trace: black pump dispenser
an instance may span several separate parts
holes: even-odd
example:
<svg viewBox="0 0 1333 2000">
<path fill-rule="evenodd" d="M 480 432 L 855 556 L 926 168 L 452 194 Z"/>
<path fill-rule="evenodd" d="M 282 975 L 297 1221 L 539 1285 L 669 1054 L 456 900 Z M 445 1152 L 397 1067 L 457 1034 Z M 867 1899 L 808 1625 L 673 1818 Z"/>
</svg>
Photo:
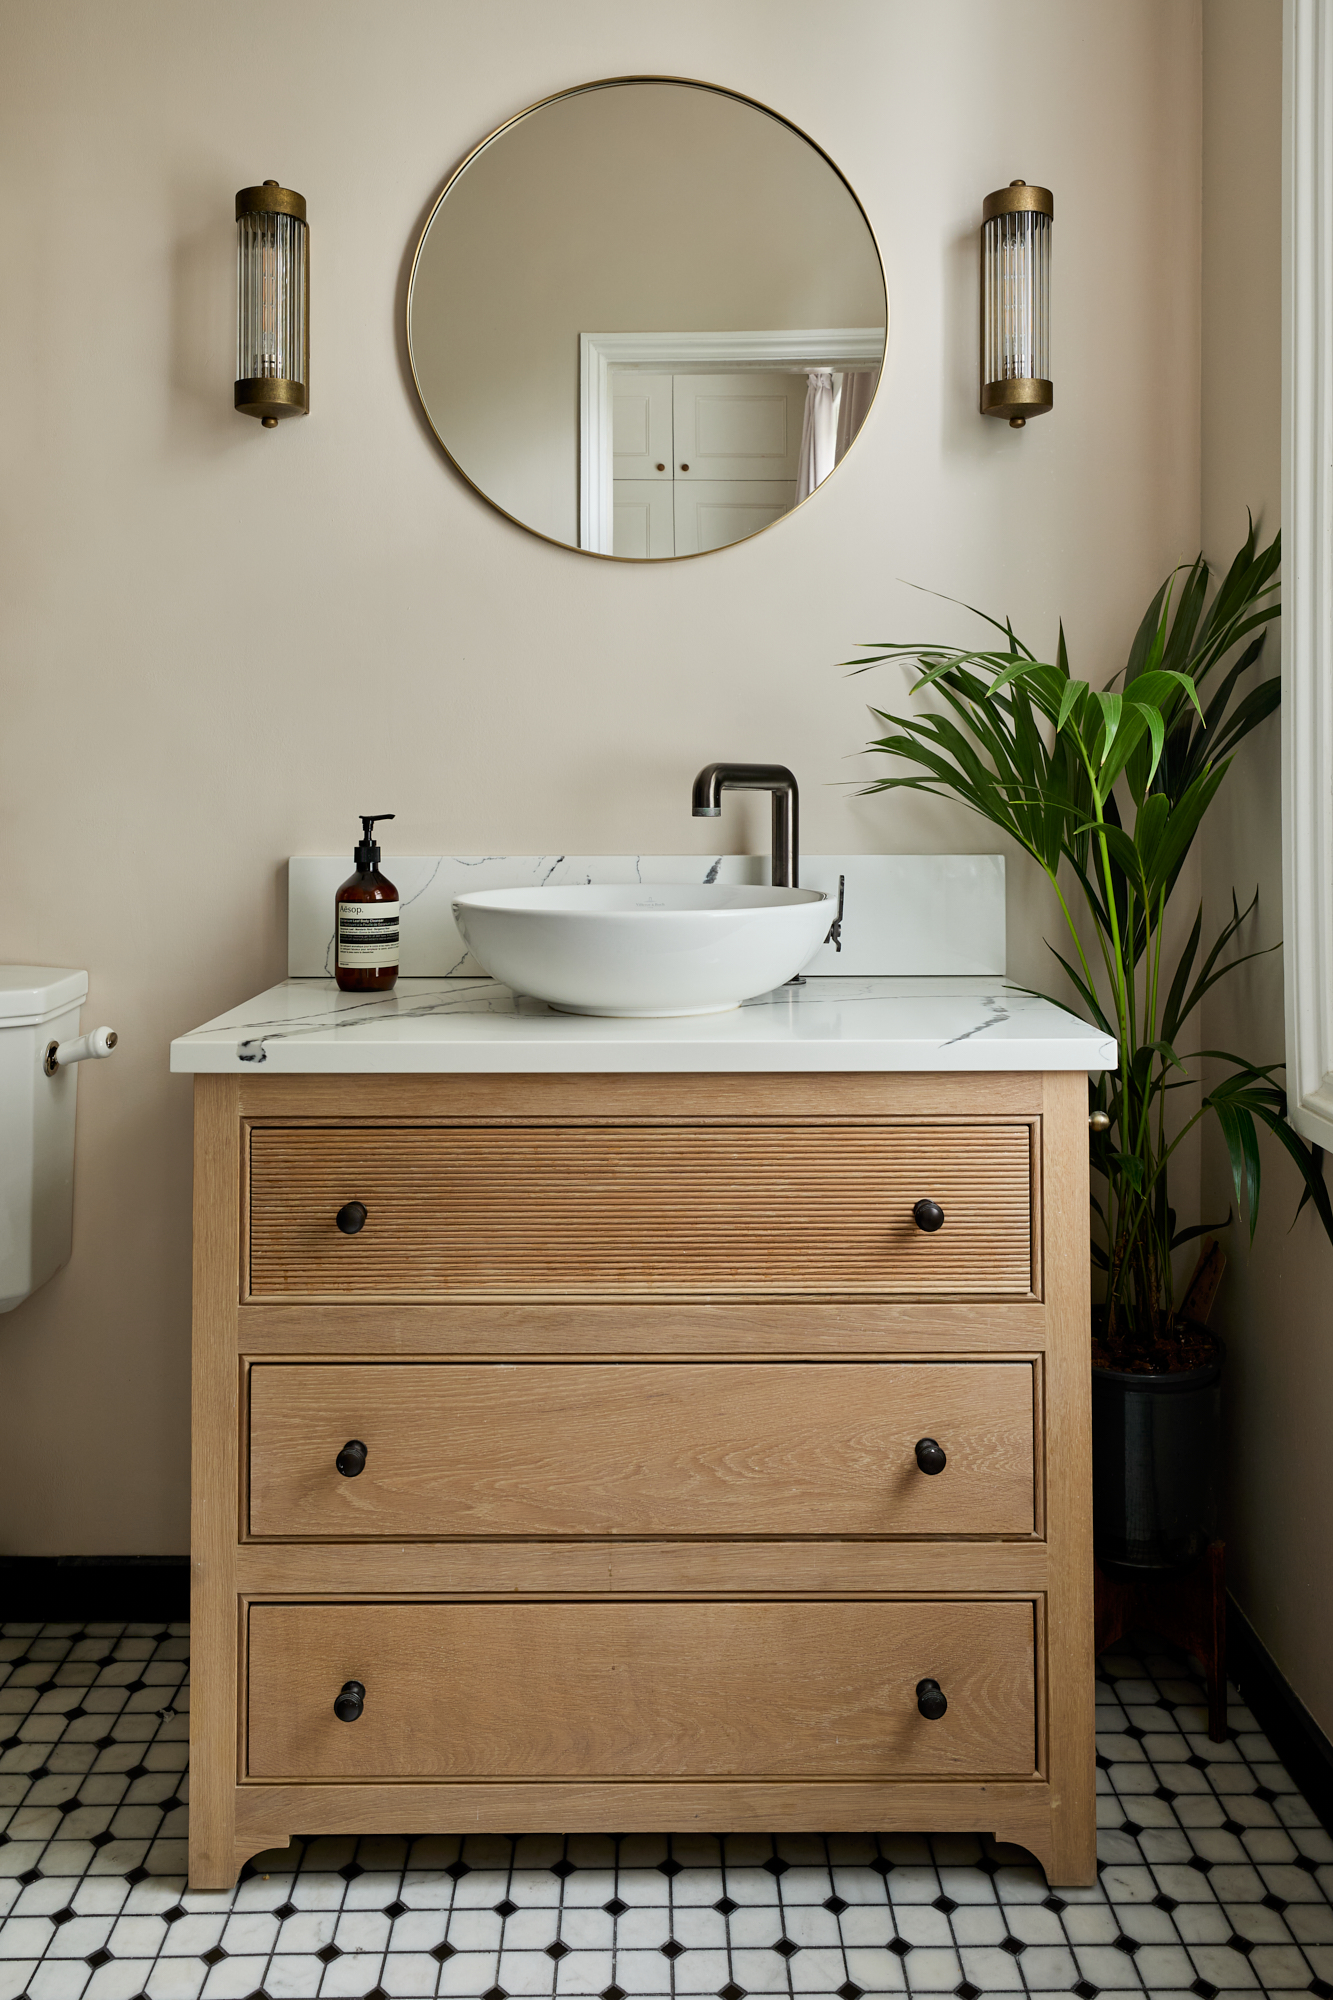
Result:
<svg viewBox="0 0 1333 2000">
<path fill-rule="evenodd" d="M 377 821 L 394 819 L 394 814 L 360 815 L 363 833 L 354 850 L 354 873 L 340 886 L 335 897 L 335 977 L 340 990 L 366 993 L 391 991 L 398 977 L 400 938 L 400 905 L 398 889 L 379 870 L 381 850 L 372 833 Z"/>
<path fill-rule="evenodd" d="M 373 825 L 380 820 L 393 820 L 396 814 L 361 815 L 363 833 L 361 841 L 356 844 L 353 857 L 354 864 L 358 870 L 367 870 L 379 862 L 381 858 L 381 848 L 373 837 Z"/>
</svg>

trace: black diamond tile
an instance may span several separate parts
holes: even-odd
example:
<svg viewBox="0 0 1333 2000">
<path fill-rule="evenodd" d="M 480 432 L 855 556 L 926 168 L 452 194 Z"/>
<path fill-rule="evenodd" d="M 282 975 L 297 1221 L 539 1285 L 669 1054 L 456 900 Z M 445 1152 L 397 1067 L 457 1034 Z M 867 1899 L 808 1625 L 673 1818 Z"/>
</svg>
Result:
<svg viewBox="0 0 1333 2000">
<path fill-rule="evenodd" d="M 407 1912 L 408 1906 L 397 1899 L 388 1905 L 383 1907 L 382 1913 L 391 1919 L 396 1919 Z"/>
<path fill-rule="evenodd" d="M 1001 1864 L 991 1856 L 983 1854 L 975 1865 L 992 1878 L 1000 1871 Z"/>
<path fill-rule="evenodd" d="M 350 1861 L 336 1872 L 345 1882 L 350 1883 L 360 1877 L 365 1871 L 361 1865 L 354 1861 Z"/>
<path fill-rule="evenodd" d="M 981 2000 L 982 1989 L 977 1988 L 968 1981 L 964 1980 L 953 1989 L 953 1993 L 957 1996 L 957 2000 Z"/>
<path fill-rule="evenodd" d="M 1119 1830 L 1131 1837 L 1136 1839 L 1143 1831 L 1141 1824 L 1128 1817 L 1122 1822 Z"/>
<path fill-rule="evenodd" d="M 884 1856 L 877 1856 L 869 1864 L 872 1870 L 886 1878 L 894 1870 L 895 1864 Z"/>
<path fill-rule="evenodd" d="M 95 1740 L 94 1747 L 100 1751 L 113 1746 L 117 1740 L 111 1734 Z"/>
<path fill-rule="evenodd" d="M 946 1915 L 950 1915 L 958 1908 L 958 1904 L 946 1894 L 942 1894 L 933 1900 L 932 1906 L 938 1911 Z"/>
<path fill-rule="evenodd" d="M 1317 1977 L 1310 1981 L 1307 1990 L 1316 1996 L 1316 2000 L 1333 2000 L 1333 1986 Z"/>
<path fill-rule="evenodd" d="M 1207 1759 L 1194 1752 L 1185 1761 L 1190 1767 L 1200 1770 L 1207 1770 Z M 1199 1983 L 1196 1981 L 1194 1987 L 1190 1990 L 1197 1990 Z"/>
<path fill-rule="evenodd" d="M 128 1694 L 132 1694 L 143 1690 L 147 1683 L 140 1679 L 137 1679 L 127 1684 L 124 1684 L 124 1691 Z"/>
<path fill-rule="evenodd" d="M 446 1941 L 442 1941 L 438 1946 L 431 1948 L 429 1955 L 442 1964 L 456 1954 L 456 1948 Z"/>
<path fill-rule="evenodd" d="M 184 1918 L 186 1914 L 185 1908 L 178 1904 L 161 1913 L 162 1921 L 170 1925 Z"/>
<path fill-rule="evenodd" d="M 1273 1804 L 1279 1795 L 1270 1788 L 1265 1786 L 1257 1786 L 1252 1796 L 1268 1804 Z"/>
<path fill-rule="evenodd" d="M 546 1956 L 557 1962 L 569 1954 L 572 1948 L 567 1946 L 561 1940 L 557 1939 L 544 1948 Z"/>
<path fill-rule="evenodd" d="M 343 1955 L 341 1949 L 334 1944 L 330 1943 L 317 1951 L 314 1955 L 327 1965 L 332 1963 Z"/>
<path fill-rule="evenodd" d="M 72 1908 L 66 1906 L 50 1914 L 49 1921 L 58 1927 L 74 1920 L 75 1913 Z"/>
<path fill-rule="evenodd" d="M 724 1987 L 718 1990 L 718 2000 L 746 2000 L 746 1990 L 733 1982 L 728 1982 Z"/>
<path fill-rule="evenodd" d="M 104 1846 L 112 1843 L 115 1837 L 109 1832 L 104 1831 L 90 1837 L 89 1844 L 95 1848 L 99 1849 Z"/>
<path fill-rule="evenodd" d="M 847 1980 L 834 1990 L 841 2000 L 862 2000 L 864 1989 L 851 1980 Z"/>
<path fill-rule="evenodd" d="M 1143 1729 L 1135 1725 L 1127 1724 L 1122 1733 L 1134 1740 L 1142 1740 L 1146 1733 Z"/>
<path fill-rule="evenodd" d="M 1095 1761 L 1098 1769 L 1107 1770 L 1111 1769 L 1112 1760 L 1100 1751 L 1096 1753 Z"/>
<path fill-rule="evenodd" d="M 1308 1856 L 1297 1853 L 1292 1864 L 1300 1868 L 1309 1874 L 1314 1875 L 1322 1864 Z"/>
<path fill-rule="evenodd" d="M 1072 1992 L 1078 1996 L 1078 2000 L 1095 2000 L 1100 1991 L 1097 1986 L 1085 1980 L 1081 1980 L 1074 1985 Z"/>
<path fill-rule="evenodd" d="M 471 1871 L 470 1865 L 460 1859 L 446 1867 L 443 1871 L 451 1877 L 456 1883 Z"/>
<path fill-rule="evenodd" d="M 600 2000 L 627 2000 L 626 1991 L 613 1982 L 600 1992 Z"/>
<path fill-rule="evenodd" d="M 91 1968 L 97 1969 L 112 1960 L 113 1955 L 104 1948 L 100 1948 L 85 1957 L 85 1961 Z"/>
<path fill-rule="evenodd" d="M 906 1957 L 913 1949 L 912 1944 L 900 1936 L 896 1936 L 888 1942 L 887 1949 L 901 1959 Z"/>
<path fill-rule="evenodd" d="M 128 1780 L 133 1781 L 140 1779 L 148 1774 L 148 1767 L 140 1763 L 130 1768 L 123 1774 Z"/>
<path fill-rule="evenodd" d="M 1215 1985 L 1200 1976 L 1192 1982 L 1189 1990 L 1198 1996 L 1200 2000 L 1215 2000 L 1219 1990 Z"/>
<path fill-rule="evenodd" d="M 1195 1853 L 1190 1858 L 1187 1865 L 1197 1872 L 1204 1874 L 1210 1873 L 1214 1865 L 1212 1861 Z"/>
<path fill-rule="evenodd" d="M 1155 1789 L 1153 1795 L 1160 1800 L 1170 1803 L 1174 1802 L 1178 1794 L 1165 1785 L 1158 1785 Z"/>
<path fill-rule="evenodd" d="M 1112 1940 L 1114 1948 L 1131 1957 L 1135 1955 L 1141 1948 L 1141 1941 L 1131 1937 L 1122 1931 Z"/>
<path fill-rule="evenodd" d="M 481 2000 L 510 2000 L 506 1990 L 496 1984 L 489 1989 L 481 1996 Z"/>
<path fill-rule="evenodd" d="M 671 1857 L 669 1857 L 657 1865 L 658 1870 L 670 1879 L 674 1878 L 678 1874 L 683 1871 L 683 1865 Z"/>
<path fill-rule="evenodd" d="M 1261 1905 L 1281 1914 L 1288 1906 L 1287 1901 L 1270 1891 L 1263 1896 Z"/>
<path fill-rule="evenodd" d="M 1242 1824 L 1229 1817 L 1222 1824 L 1222 1829 L 1232 1836 L 1241 1836 L 1246 1830 Z"/>
<path fill-rule="evenodd" d="M 215 1946 L 200 1955 L 201 1961 L 213 1967 L 228 1957 L 228 1953 L 220 1946 Z"/>
<path fill-rule="evenodd" d="M 138 1866 L 127 1871 L 124 1879 L 130 1883 L 135 1884 L 148 1879 L 148 1871 L 143 1866 Z"/>
<path fill-rule="evenodd" d="M 717 1911 L 725 1916 L 734 1912 L 740 1906 L 732 1899 L 725 1894 L 715 1902 L 712 1907 Z"/>
<path fill-rule="evenodd" d="M 1026 1944 L 1011 1933 L 1001 1940 L 1001 1948 L 1014 1957 L 1020 1956 L 1026 1948 Z"/>
<path fill-rule="evenodd" d="M 1226 1941 L 1227 1945 L 1232 1949 L 1248 1957 L 1255 1948 L 1255 1941 L 1248 1939 L 1233 1931 Z"/>
<path fill-rule="evenodd" d="M 1053 1893 L 1043 1899 L 1043 1906 L 1054 1913 L 1061 1914 L 1068 1906 L 1064 1899 Z M 936 1902 L 936 1908 L 940 1907 L 940 1903 Z"/>
<path fill-rule="evenodd" d="M 364 2000 L 390 2000 L 390 1997 L 382 1986 L 377 1986 L 364 1996 Z"/>
<path fill-rule="evenodd" d="M 800 1946 L 788 1938 L 784 1937 L 776 1941 L 771 1948 L 778 1954 L 788 1960 L 799 1952 Z"/>
<path fill-rule="evenodd" d="M 616 1917 L 625 1912 L 630 1907 L 617 1896 L 610 1900 L 602 1906 L 604 1911 Z"/>
<path fill-rule="evenodd" d="M 775 1877 L 780 1877 L 788 1871 L 789 1865 L 786 1861 L 774 1855 L 761 1864 L 764 1869 Z"/>
<path fill-rule="evenodd" d="M 684 1954 L 686 1948 L 673 1938 L 669 1938 L 660 1948 L 662 1954 L 672 1961 Z"/>
<path fill-rule="evenodd" d="M 291 1901 L 286 1901 L 275 1909 L 274 1914 L 279 1921 L 284 1921 L 296 1914 L 296 1907 Z"/>
<path fill-rule="evenodd" d="M 835 1893 L 824 1900 L 823 1907 L 838 1916 L 849 1907 L 845 1900 Z"/>
<path fill-rule="evenodd" d="M 515 1914 L 519 1906 L 510 1899 L 506 1897 L 492 1907 L 495 1913 L 505 1918 Z"/>
<path fill-rule="evenodd" d="M 1159 1892 L 1151 1899 L 1154 1906 L 1168 1913 L 1174 1911 L 1178 1906 L 1177 1899 L 1173 1898 L 1164 1892 Z"/>
</svg>

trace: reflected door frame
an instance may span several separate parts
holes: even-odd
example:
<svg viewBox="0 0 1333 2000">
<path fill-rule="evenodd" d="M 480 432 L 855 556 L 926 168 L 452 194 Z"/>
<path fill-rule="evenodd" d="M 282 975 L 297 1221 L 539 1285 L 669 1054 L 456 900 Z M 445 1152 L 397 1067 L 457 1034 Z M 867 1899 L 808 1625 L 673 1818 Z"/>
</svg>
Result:
<svg viewBox="0 0 1333 2000">
<path fill-rule="evenodd" d="M 585 551 L 611 556 L 613 539 L 612 372 L 636 370 L 656 372 L 830 368 L 844 370 L 881 366 L 886 351 L 886 328 L 804 328 L 749 331 L 580 333 L 580 370 L 579 547 Z"/>
</svg>

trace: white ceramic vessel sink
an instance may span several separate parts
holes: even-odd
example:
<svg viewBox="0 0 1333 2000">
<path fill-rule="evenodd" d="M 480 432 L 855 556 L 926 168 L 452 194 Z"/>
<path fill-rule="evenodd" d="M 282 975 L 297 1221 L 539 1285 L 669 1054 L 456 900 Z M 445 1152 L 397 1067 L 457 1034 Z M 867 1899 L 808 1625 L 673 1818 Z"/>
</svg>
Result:
<svg viewBox="0 0 1333 2000">
<path fill-rule="evenodd" d="M 825 937 L 830 920 L 829 899 L 817 890 L 713 885 L 518 888 L 466 894 L 453 901 L 455 920 L 474 957 L 489 974 L 520 993 L 538 997 L 562 1011 L 602 1016 L 653 1018 L 725 1012 L 788 981 L 808 962 Z"/>
</svg>

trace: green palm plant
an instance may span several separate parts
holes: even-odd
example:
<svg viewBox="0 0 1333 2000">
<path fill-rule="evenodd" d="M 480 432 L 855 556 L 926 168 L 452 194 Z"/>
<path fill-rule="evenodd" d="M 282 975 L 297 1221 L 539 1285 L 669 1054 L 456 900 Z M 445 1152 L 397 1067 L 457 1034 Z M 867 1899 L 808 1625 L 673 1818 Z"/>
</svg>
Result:
<svg viewBox="0 0 1333 2000">
<path fill-rule="evenodd" d="M 1152 1356 L 1179 1339 L 1171 1253 L 1216 1224 L 1178 1229 L 1169 1191 L 1171 1165 L 1187 1133 L 1204 1117 L 1216 1118 L 1229 1153 L 1237 1208 L 1254 1238 L 1260 1195 L 1259 1126 L 1272 1133 L 1294 1162 L 1331 1242 L 1333 1218 L 1319 1155 L 1288 1125 L 1279 1064 L 1257 1064 L 1226 1050 L 1181 1047 L 1187 1025 L 1210 988 L 1260 953 L 1235 949 L 1258 896 L 1242 911 L 1233 893 L 1231 915 L 1202 957 L 1202 906 L 1173 965 L 1163 963 L 1170 902 L 1198 830 L 1240 742 L 1279 705 L 1277 674 L 1237 693 L 1264 648 L 1267 623 L 1278 616 L 1279 538 L 1260 550 L 1251 530 L 1209 603 L 1210 570 L 1201 556 L 1166 579 L 1147 608 L 1124 668 L 1102 689 L 1072 675 L 1061 625 L 1054 663 L 1041 661 L 1003 622 L 978 612 L 1005 642 L 983 649 L 896 642 L 868 645 L 848 666 L 859 672 L 889 661 L 913 662 L 921 669 L 911 691 L 932 690 L 942 706 L 905 715 L 871 710 L 887 731 L 869 747 L 910 768 L 875 780 L 868 792 L 904 788 L 959 801 L 1016 841 L 1039 864 L 1059 901 L 1073 955 L 1050 946 L 1092 1020 L 1120 1044 L 1120 1069 L 1091 1081 L 1092 1139 L 1094 1259 L 1105 1277 L 1104 1339 L 1120 1358 Z M 1194 1087 L 1201 1093 L 1196 1108 L 1174 1116 L 1175 1093 Z"/>
</svg>

